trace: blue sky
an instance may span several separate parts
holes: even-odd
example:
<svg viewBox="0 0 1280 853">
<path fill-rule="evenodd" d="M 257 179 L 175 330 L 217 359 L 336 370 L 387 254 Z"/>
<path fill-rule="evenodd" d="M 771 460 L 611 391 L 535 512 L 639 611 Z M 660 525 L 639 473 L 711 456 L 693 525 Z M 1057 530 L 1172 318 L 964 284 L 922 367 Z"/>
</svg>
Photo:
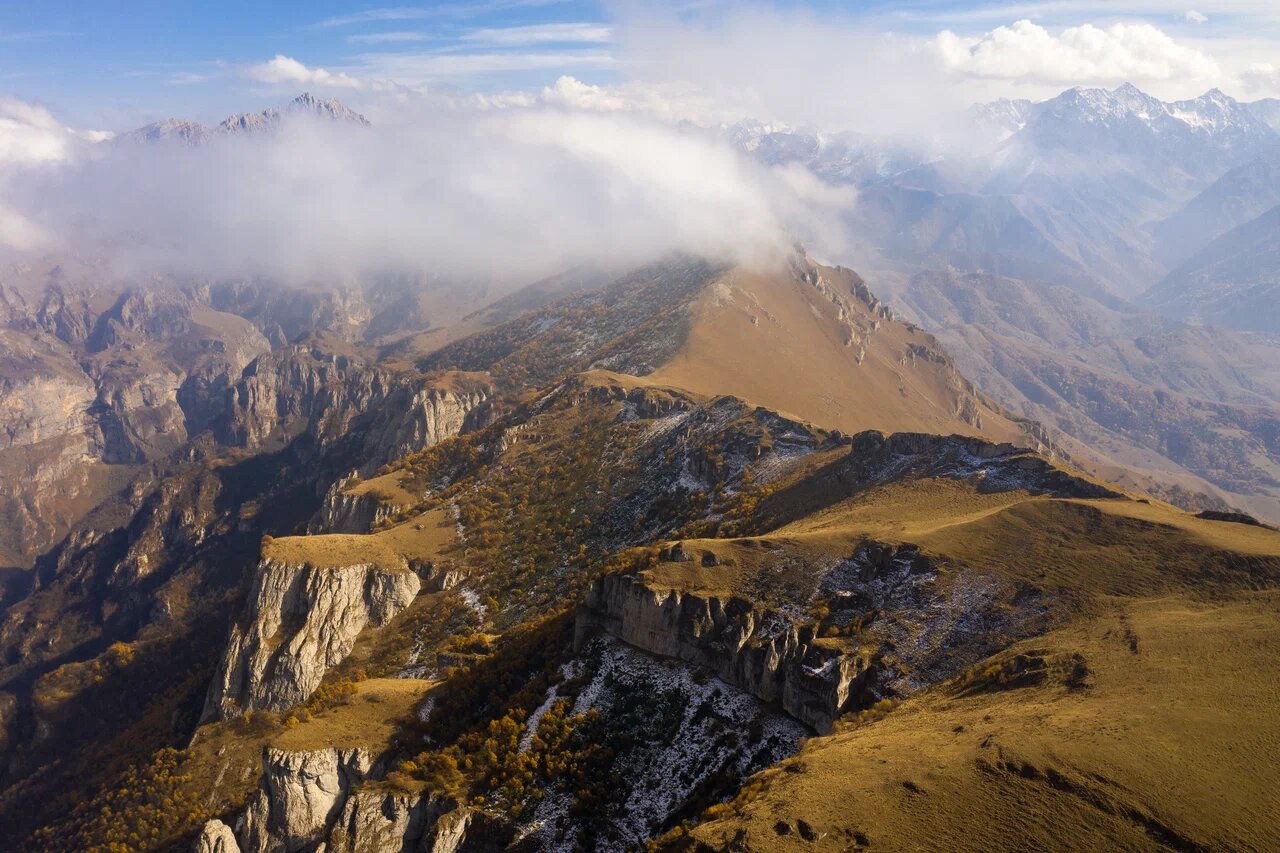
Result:
<svg viewBox="0 0 1280 853">
<path fill-rule="evenodd" d="M 1073 83 L 1110 85 L 1123 76 L 1153 75 L 1136 83 L 1172 96 L 1220 85 L 1244 98 L 1280 92 L 1280 4 L 1248 0 L 1174 6 L 1153 0 L 1049 0 L 1008 4 L 923 0 L 907 3 L 790 2 L 735 4 L 704 0 L 664 4 L 655 17 L 654 3 L 500 0 L 384 6 L 346 2 L 94 2 L 91 1 L 0 2 L 0 93 L 43 104 L 68 122 L 119 129 L 173 114 L 211 121 L 235 111 L 260 108 L 294 92 L 310 88 L 358 102 L 390 87 L 483 92 L 540 88 L 567 74 L 590 84 L 612 85 L 666 72 L 657 62 L 684 68 L 680 55 L 647 62 L 666 42 L 723 49 L 739 36 L 751 64 L 769 63 L 757 36 L 794 26 L 798 33 L 899 34 L 913 51 L 942 51 L 951 74 L 974 79 L 976 94 L 1044 94 Z M 727 67 L 724 74 L 699 69 L 712 78 L 758 70 Z M 939 40 L 944 31 L 957 36 L 950 43 Z M 1089 45 L 1102 39 L 1102 55 Z"/>
</svg>

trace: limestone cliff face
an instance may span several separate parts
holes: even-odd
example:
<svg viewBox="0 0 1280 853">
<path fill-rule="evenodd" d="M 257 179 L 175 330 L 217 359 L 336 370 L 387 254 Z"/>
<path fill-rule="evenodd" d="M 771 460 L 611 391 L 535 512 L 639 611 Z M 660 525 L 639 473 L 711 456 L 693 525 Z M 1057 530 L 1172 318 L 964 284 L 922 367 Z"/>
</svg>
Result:
<svg viewBox="0 0 1280 853">
<path fill-rule="evenodd" d="M 224 443 L 258 449 L 274 438 L 287 439 L 307 433 L 321 450 L 332 446 L 356 430 L 360 431 L 359 473 L 366 475 L 385 463 L 459 433 L 489 396 L 484 388 L 456 391 L 430 387 L 416 374 L 397 373 L 369 366 L 346 356 L 299 344 L 257 359 L 248 366 L 228 397 L 227 409 L 215 429 Z"/>
<path fill-rule="evenodd" d="M 325 853 L 392 853 L 457 853 L 464 850 L 505 850 L 514 836 L 512 825 L 477 809 L 459 806 L 451 797 L 386 793 L 374 790 L 356 790 L 349 795 L 324 847 Z"/>
<path fill-rule="evenodd" d="M 787 713 L 821 733 L 829 732 L 836 717 L 850 706 L 868 677 L 869 660 L 815 642 L 812 627 L 797 625 L 780 613 L 757 610 L 746 599 L 709 597 L 649 588 L 638 576 L 606 575 L 595 583 L 577 617 L 576 641 L 579 646 L 595 632 L 602 630 L 639 649 L 701 665 L 762 700 L 779 704 Z"/>
<path fill-rule="evenodd" d="M 206 823 L 196 841 L 194 848 L 195 853 L 241 853 L 240 847 L 231 828 L 220 820 L 214 819 Z"/>
<path fill-rule="evenodd" d="M 328 749 L 292 752 L 268 748 L 263 753 L 264 772 L 234 835 L 222 821 L 210 821 L 195 842 L 195 853 L 300 853 L 305 850 L 332 853 L 454 853 L 464 850 L 504 850 L 515 836 L 512 824 L 479 810 L 462 806 L 450 796 L 395 793 L 379 789 L 371 777 L 378 776 L 377 762 L 363 749 Z"/>
<path fill-rule="evenodd" d="M 44 374 L 31 376 L 0 376 L 0 449 L 31 445 L 70 434 L 83 434 L 88 424 L 90 407 L 96 395 L 93 385 L 86 377 L 64 376 Z"/>
<path fill-rule="evenodd" d="M 325 534 L 330 533 L 361 534 L 370 533 L 378 523 L 395 514 L 402 507 L 386 503 L 376 495 L 368 493 L 353 494 L 345 490 L 348 480 L 340 480 L 332 485 L 326 493 L 321 507 L 307 527 L 307 534 Z"/>
<path fill-rule="evenodd" d="M 313 849 L 325 839 L 342 810 L 351 789 L 366 777 L 372 766 L 372 759 L 365 749 L 324 749 L 313 751 L 286 751 L 268 748 L 263 755 L 264 770 L 258 789 L 247 809 L 240 834 L 243 849 L 255 853 L 291 853 Z"/>
<path fill-rule="evenodd" d="M 412 601 L 419 589 L 419 577 L 405 567 L 381 568 L 366 564 L 330 567 L 275 562 L 265 558 L 258 566 L 242 619 L 232 627 L 230 639 L 210 688 L 204 711 L 204 719 L 225 719 L 255 709 L 284 710 L 305 700 L 316 689 L 326 671 L 347 657 L 362 629 L 383 627 Z"/>
</svg>

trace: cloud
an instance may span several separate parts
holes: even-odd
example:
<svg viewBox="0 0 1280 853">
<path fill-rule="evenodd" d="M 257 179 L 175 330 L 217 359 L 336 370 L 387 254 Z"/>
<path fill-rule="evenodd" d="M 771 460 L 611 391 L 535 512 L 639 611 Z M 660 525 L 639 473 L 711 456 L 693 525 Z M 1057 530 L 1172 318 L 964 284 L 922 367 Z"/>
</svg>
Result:
<svg viewBox="0 0 1280 853">
<path fill-rule="evenodd" d="M 840 13 L 816 14 L 805 9 L 748 4 L 709 4 L 694 8 L 652 3 L 623 4 L 614 32 L 619 72 L 626 75 L 624 83 L 665 91 L 697 92 L 715 106 L 717 114 L 837 131 L 853 129 L 884 134 L 925 129 L 940 115 L 964 108 L 975 98 L 975 91 L 961 91 L 954 78 L 942 72 L 920 40 L 869 30 L 863 22 Z"/>
<path fill-rule="evenodd" d="M 0 43 L 38 42 L 74 36 L 78 33 L 59 30 L 44 29 L 40 30 L 18 31 L 0 31 Z"/>
<path fill-rule="evenodd" d="M 349 26 L 367 23 L 388 22 L 423 19 L 431 16 L 431 11 L 426 9 L 409 7 L 388 7 L 372 9 L 350 14 L 334 16 L 322 20 L 312 25 L 317 28 L 329 28 Z"/>
<path fill-rule="evenodd" d="M 217 138 L 201 147 L 124 143 L 81 147 L 54 169 L 0 168 L 4 191 L 0 238 L 12 250 L 35 248 L 106 254 L 121 274 L 162 271 L 199 276 L 265 275 L 293 282 L 407 271 L 520 283 L 584 262 L 625 268 L 677 251 L 750 261 L 774 256 L 798 237 L 816 248 L 838 249 L 840 213 L 853 201 L 848 192 L 830 189 L 799 167 L 771 168 L 750 159 L 713 133 L 630 113 L 591 111 L 544 103 L 498 110 L 398 95 L 397 123 L 368 127 L 301 120 L 285 123 L 277 133 Z M 37 110 L 34 123 L 58 127 L 52 116 Z"/>
<path fill-rule="evenodd" d="M 319 67 L 312 68 L 293 58 L 278 54 L 271 60 L 245 68 L 245 75 L 251 79 L 261 82 L 275 84 L 290 84 L 334 88 L 358 89 L 367 85 L 362 81 L 348 75 L 344 72 L 334 73 Z"/>
<path fill-rule="evenodd" d="M 575 69 L 612 69 L 617 63 L 612 53 L 605 50 L 547 50 L 543 51 L 497 51 L 474 53 L 456 53 L 452 52 L 430 53 L 396 52 L 366 54 L 358 58 L 361 70 L 369 76 L 390 80 L 406 86 L 417 86 L 444 78 L 509 72 Z"/>
<path fill-rule="evenodd" d="M 46 109 L 11 98 L 0 97 L 0 166 L 26 166 L 61 163 L 70 160 L 81 138 L 56 120 Z"/>
<path fill-rule="evenodd" d="M 1207 23 L 1209 19 L 1205 14 L 1193 9 L 1185 12 L 1184 16 L 1184 20 L 1189 23 L 1196 24 L 1200 24 Z"/>
<path fill-rule="evenodd" d="M 426 38 L 424 33 L 409 31 L 391 31 L 385 32 L 347 35 L 346 41 L 357 44 L 400 43 L 423 42 Z"/>
<path fill-rule="evenodd" d="M 513 46 L 546 43 L 608 43 L 612 38 L 612 28 L 604 24 L 579 22 L 574 23 L 545 24 L 499 28 L 485 28 L 473 30 L 462 36 L 462 41 L 507 46 Z"/>
<path fill-rule="evenodd" d="M 1280 92 L 1280 68 L 1271 63 L 1262 62 L 1252 64 L 1239 74 L 1243 87 L 1252 92 Z"/>
<path fill-rule="evenodd" d="M 934 45 L 942 67 L 950 73 L 979 78 L 1057 85 L 1095 84 L 1125 81 L 1214 80 L 1223 75 L 1217 63 L 1202 51 L 1180 44 L 1153 25 L 1142 23 L 1117 23 L 1104 28 L 1088 24 L 1066 28 L 1057 35 L 1026 19 L 1010 25 L 998 27 L 977 38 L 963 38 L 948 30 L 938 34 Z"/>
</svg>

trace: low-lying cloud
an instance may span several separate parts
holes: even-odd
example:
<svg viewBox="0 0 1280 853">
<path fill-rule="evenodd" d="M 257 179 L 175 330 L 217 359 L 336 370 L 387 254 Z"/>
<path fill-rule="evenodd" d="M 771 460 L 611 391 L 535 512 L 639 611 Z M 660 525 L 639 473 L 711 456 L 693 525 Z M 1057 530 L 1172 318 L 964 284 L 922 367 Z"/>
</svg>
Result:
<svg viewBox="0 0 1280 853">
<path fill-rule="evenodd" d="M 408 269 L 449 276 L 499 278 L 515 283 L 579 264 L 638 265 L 675 250 L 747 261 L 766 259 L 799 238 L 829 248 L 838 242 L 838 211 L 851 201 L 847 193 L 824 186 L 803 168 L 768 168 L 742 155 L 713 133 L 683 128 L 638 115 L 547 106 L 483 109 L 440 106 L 426 99 L 406 99 L 397 122 L 368 128 L 294 116 L 276 131 L 249 135 L 220 135 L 202 146 L 121 140 L 94 144 L 62 128 L 46 112 L 30 107 L 29 121 L 0 126 L 0 188 L 7 202 L 0 212 L 0 240 L 8 250 L 107 256 L 124 274 L 156 271 L 213 276 L 261 274 L 297 282 Z"/>
</svg>

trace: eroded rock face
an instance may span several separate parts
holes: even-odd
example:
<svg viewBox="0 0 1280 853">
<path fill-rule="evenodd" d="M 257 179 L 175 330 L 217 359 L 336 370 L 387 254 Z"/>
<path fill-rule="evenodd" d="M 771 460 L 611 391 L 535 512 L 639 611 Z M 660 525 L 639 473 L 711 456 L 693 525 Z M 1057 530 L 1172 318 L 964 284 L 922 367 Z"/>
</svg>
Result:
<svg viewBox="0 0 1280 853">
<path fill-rule="evenodd" d="M 193 849 L 197 853 L 241 853 L 240 847 L 231 828 L 220 820 L 214 819 L 206 823 L 197 839 Z"/>
<path fill-rule="evenodd" d="M 308 534 L 342 533 L 347 534 L 365 534 L 371 532 L 378 523 L 395 514 L 402 507 L 385 503 L 372 493 L 352 494 L 344 489 L 348 481 L 337 481 L 326 492 L 321 508 L 307 527 Z"/>
<path fill-rule="evenodd" d="M 322 448 L 333 445 L 359 425 L 366 433 L 361 450 L 362 475 L 370 472 L 386 462 L 435 443 L 462 430 L 472 412 L 489 398 L 484 390 L 457 392 L 424 386 L 419 376 L 394 373 L 366 365 L 349 357 L 301 344 L 258 358 L 248 366 L 230 394 L 227 409 L 216 430 L 221 442 L 258 449 L 274 438 L 288 438 L 306 433 Z"/>
<path fill-rule="evenodd" d="M 348 797 L 326 845 L 326 853 L 357 853 L 374 850 L 395 852 L 415 850 L 422 837 L 427 820 L 425 815 L 426 805 L 424 798 L 413 795 L 384 794 L 370 791 L 357 791 Z"/>
<path fill-rule="evenodd" d="M 325 839 L 341 812 L 352 787 L 364 779 L 371 769 L 372 759 L 364 749 L 329 749 L 293 752 L 267 748 L 263 756 L 264 771 L 258 789 L 246 812 L 240 836 L 246 853 L 293 853 L 304 850 L 312 850 Z"/>
<path fill-rule="evenodd" d="M 220 848 L 201 844 L 225 843 L 231 831 L 218 821 L 211 821 L 197 841 L 196 853 L 298 853 L 312 850 L 327 853 L 446 853 L 505 849 L 515 836 L 512 824 L 476 809 L 462 807 L 450 796 L 396 793 L 378 789 L 369 777 L 376 776 L 375 762 L 366 750 L 327 749 L 312 751 L 289 752 L 267 748 L 263 753 L 264 773 L 240 823 L 239 846 Z"/>
<path fill-rule="evenodd" d="M 380 628 L 402 611 L 419 592 L 420 579 L 405 567 L 382 568 L 366 564 L 336 567 L 319 567 L 303 564 L 278 563 L 266 558 L 260 562 L 248 599 L 244 616 L 234 627 L 206 701 L 204 719 L 226 719 L 254 709 L 283 710 L 303 702 L 318 686 L 325 672 L 347 657 L 359 633 L 367 627 Z"/>
<path fill-rule="evenodd" d="M 867 678 L 869 660 L 817 643 L 811 626 L 798 626 L 779 613 L 757 610 L 746 599 L 709 597 L 675 591 L 654 590 L 634 575 L 605 575 L 594 585 L 578 615 L 576 640 L 579 646 L 599 629 L 645 651 L 694 663 L 714 671 L 720 678 L 767 702 L 778 703 L 787 713 L 821 733 L 829 732 L 836 717 L 849 707 Z"/>
</svg>

